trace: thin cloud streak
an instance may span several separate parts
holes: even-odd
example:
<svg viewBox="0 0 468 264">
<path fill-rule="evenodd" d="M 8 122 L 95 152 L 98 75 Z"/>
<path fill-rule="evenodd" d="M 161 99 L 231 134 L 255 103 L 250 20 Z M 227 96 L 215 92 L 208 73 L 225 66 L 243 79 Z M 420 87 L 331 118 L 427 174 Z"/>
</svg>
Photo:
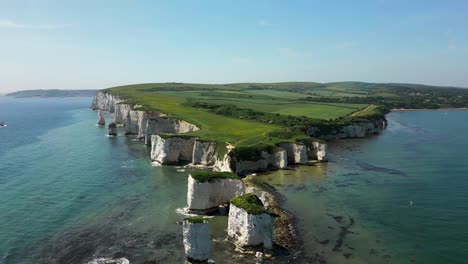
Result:
<svg viewBox="0 0 468 264">
<path fill-rule="evenodd" d="M 71 26 L 71 24 L 23 24 L 10 20 L 0 20 L 0 28 L 21 29 L 62 29 Z"/>
</svg>

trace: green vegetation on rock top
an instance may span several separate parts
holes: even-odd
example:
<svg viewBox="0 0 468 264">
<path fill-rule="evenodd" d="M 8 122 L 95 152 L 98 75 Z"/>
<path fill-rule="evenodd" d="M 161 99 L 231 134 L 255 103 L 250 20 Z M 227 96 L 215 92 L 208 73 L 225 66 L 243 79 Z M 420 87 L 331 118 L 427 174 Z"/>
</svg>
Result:
<svg viewBox="0 0 468 264">
<path fill-rule="evenodd" d="M 229 172 L 224 172 L 204 171 L 193 171 L 195 172 L 191 172 L 191 174 L 192 178 L 199 182 L 210 182 L 221 179 L 240 179 L 240 178 L 237 174 Z"/>
<path fill-rule="evenodd" d="M 241 208 L 247 211 L 247 213 L 252 214 L 259 214 L 268 213 L 260 199 L 255 195 L 253 194 L 247 194 L 231 199 L 230 203 L 236 206 L 236 207 Z"/>
<path fill-rule="evenodd" d="M 118 96 L 128 104 L 141 105 L 140 110 L 146 110 L 163 112 L 169 116 L 187 121 L 199 127 L 199 131 L 190 132 L 185 135 L 196 137 L 201 140 L 216 142 L 219 158 L 225 154 L 221 150 L 228 144 L 244 149 L 243 154 L 247 154 L 276 146 L 283 142 L 306 142 L 304 131 L 311 126 L 320 128 L 321 134 L 315 136 L 319 137 L 341 126 L 355 123 L 379 121 L 392 108 L 468 107 L 468 89 L 446 88 L 405 84 L 377 84 L 354 82 L 330 83 L 296 82 L 284 83 L 245 83 L 223 84 L 161 83 L 152 83 L 122 86 L 102 90 Z"/>
<path fill-rule="evenodd" d="M 191 223 L 204 223 L 208 221 L 208 220 L 202 217 L 199 217 L 195 216 L 193 217 L 186 217 L 185 216 L 184 221 L 187 221 Z"/>
</svg>

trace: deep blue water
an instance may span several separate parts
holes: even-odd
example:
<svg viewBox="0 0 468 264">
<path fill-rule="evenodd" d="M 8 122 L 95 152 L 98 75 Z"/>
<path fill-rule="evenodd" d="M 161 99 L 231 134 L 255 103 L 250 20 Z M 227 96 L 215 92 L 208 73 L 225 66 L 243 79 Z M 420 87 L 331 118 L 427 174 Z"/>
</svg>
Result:
<svg viewBox="0 0 468 264">
<path fill-rule="evenodd" d="M 151 261 L 158 263 L 182 263 L 184 259 L 179 215 L 176 210 L 185 206 L 187 177 L 187 172 L 178 172 L 172 167 L 152 167 L 148 158 L 149 150 L 141 143 L 125 136 L 107 137 L 107 129 L 96 125 L 96 113 L 88 109 L 92 98 L 48 99 L 19 99 L 0 97 L 0 119 L 9 125 L 0 130 L 0 264 L 21 263 L 84 263 L 94 257 L 128 257 L 133 264 Z M 284 207 L 297 215 L 297 225 L 307 259 L 297 263 L 313 262 L 323 259 L 330 263 L 465 263 L 468 258 L 468 193 L 468 140 L 463 131 L 468 131 L 468 111 L 423 111 L 388 114 L 389 127 L 380 135 L 358 140 L 344 140 L 330 144 L 330 163 L 273 173 L 257 178 L 269 183 L 286 196 Z M 213 239 L 213 259 L 219 263 L 253 263 L 252 257 L 232 258 L 232 247 L 225 240 L 226 217 L 218 217 L 210 221 Z"/>
</svg>

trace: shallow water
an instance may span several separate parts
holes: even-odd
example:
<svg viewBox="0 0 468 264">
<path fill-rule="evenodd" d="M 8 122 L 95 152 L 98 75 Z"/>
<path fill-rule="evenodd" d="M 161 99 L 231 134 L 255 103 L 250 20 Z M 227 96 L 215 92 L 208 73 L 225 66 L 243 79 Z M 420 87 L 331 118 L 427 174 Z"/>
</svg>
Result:
<svg viewBox="0 0 468 264">
<path fill-rule="evenodd" d="M 468 111 L 421 111 L 392 113 L 388 115 L 389 127 L 378 136 L 356 140 L 343 140 L 330 145 L 330 162 L 316 167 L 302 167 L 294 171 L 281 171 L 258 177 L 257 180 L 268 182 L 287 197 L 284 207 L 298 216 L 298 228 L 303 238 L 304 247 L 309 260 L 326 259 L 328 263 L 465 263 L 468 258 L 468 195 L 466 191 L 468 187 L 468 140 L 464 133 L 468 128 L 467 122 Z"/>
<path fill-rule="evenodd" d="M 176 223 L 183 218 L 176 212 L 186 204 L 187 171 L 179 174 L 174 167 L 152 167 L 148 158 L 149 150 L 142 143 L 123 136 L 107 137 L 107 128 L 95 126 L 97 114 L 88 108 L 92 98 L 52 99 L 17 99 L 0 97 L 0 121 L 5 121 L 9 127 L 0 128 L 0 245 L 0 263 L 82 263 L 94 257 L 127 257 L 133 263 L 182 263 L 184 258 L 182 245 L 181 226 Z M 468 141 L 460 131 L 465 131 L 467 111 L 430 111 L 389 114 L 390 127 L 379 136 L 366 139 L 341 141 L 330 146 L 331 162 L 313 167 L 303 167 L 256 177 L 260 181 L 266 181 L 283 193 L 287 199 L 284 206 L 298 216 L 298 228 L 302 236 L 306 257 L 297 264 L 325 259 L 330 263 L 463 263 L 467 256 L 468 239 L 465 222 L 468 217 L 468 196 L 464 193 L 468 186 L 466 158 Z M 226 216 L 211 219 L 213 258 L 217 263 L 253 263 L 253 257 L 234 254 L 231 245 L 225 241 Z"/>
</svg>

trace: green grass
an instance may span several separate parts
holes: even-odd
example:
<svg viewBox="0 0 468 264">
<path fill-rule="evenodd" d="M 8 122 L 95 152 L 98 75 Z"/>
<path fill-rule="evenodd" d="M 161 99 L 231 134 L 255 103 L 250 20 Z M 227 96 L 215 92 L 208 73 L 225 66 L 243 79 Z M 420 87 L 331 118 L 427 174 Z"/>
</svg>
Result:
<svg viewBox="0 0 468 264">
<path fill-rule="evenodd" d="M 197 126 L 200 130 L 184 134 L 184 137 L 196 137 L 201 140 L 216 142 L 217 155 L 221 157 L 227 152 L 225 147 L 228 143 L 238 148 L 243 148 L 257 151 L 266 147 L 276 146 L 279 142 L 292 142 L 303 141 L 305 136 L 298 127 L 303 127 L 311 120 L 328 120 L 347 116 L 366 107 L 368 104 L 359 104 L 335 102 L 315 102 L 309 98 L 316 98 L 311 94 L 316 93 L 333 94 L 331 93 L 359 94 L 359 90 L 351 84 L 290 83 L 255 83 L 215 84 L 167 83 L 147 83 L 109 88 L 104 90 L 125 99 L 125 103 L 142 105 L 141 110 L 156 111 L 164 113 L 171 117 L 187 121 Z M 241 111 L 237 110 L 230 115 L 194 106 L 193 102 L 223 105 L 233 105 L 238 108 L 250 111 Z M 178 135 L 162 134 L 163 137 L 172 137 Z M 360 94 L 368 92 L 361 90 Z"/>
<path fill-rule="evenodd" d="M 245 194 L 245 195 L 234 198 L 230 201 L 231 203 L 232 204 L 239 208 L 241 208 L 247 211 L 247 213 L 256 215 L 259 214 L 268 213 L 260 199 L 255 195 L 253 194 Z"/>
<path fill-rule="evenodd" d="M 186 217 L 185 216 L 184 221 L 187 221 L 191 223 L 204 223 L 208 221 L 208 220 L 202 217 Z"/>
<path fill-rule="evenodd" d="M 196 181 L 201 182 L 212 182 L 221 179 L 240 179 L 240 177 L 236 174 L 228 172 L 223 172 L 203 171 L 195 171 L 190 174 Z"/>
<path fill-rule="evenodd" d="M 328 104 L 312 103 L 307 104 L 302 104 L 292 105 L 276 111 L 272 113 L 278 113 L 284 115 L 301 116 L 305 116 L 318 119 L 332 119 L 347 115 L 360 109 L 367 105 L 357 104 L 350 106 L 348 106 L 352 104 L 341 104 L 343 105 L 335 104 Z"/>
</svg>

